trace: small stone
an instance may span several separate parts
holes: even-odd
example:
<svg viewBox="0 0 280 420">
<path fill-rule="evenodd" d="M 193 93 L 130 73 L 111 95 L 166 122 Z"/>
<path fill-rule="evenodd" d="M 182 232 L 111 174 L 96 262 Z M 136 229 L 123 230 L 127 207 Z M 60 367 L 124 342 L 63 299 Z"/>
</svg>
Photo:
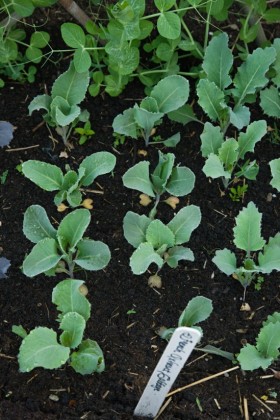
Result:
<svg viewBox="0 0 280 420">
<path fill-rule="evenodd" d="M 59 397 L 58 396 L 54 394 L 50 394 L 49 397 L 50 400 L 56 402 L 60 401 L 59 400 Z"/>
<path fill-rule="evenodd" d="M 156 274 L 151 276 L 150 276 L 148 280 L 148 284 L 150 287 L 161 288 L 162 286 L 162 282 L 161 277 Z"/>
</svg>

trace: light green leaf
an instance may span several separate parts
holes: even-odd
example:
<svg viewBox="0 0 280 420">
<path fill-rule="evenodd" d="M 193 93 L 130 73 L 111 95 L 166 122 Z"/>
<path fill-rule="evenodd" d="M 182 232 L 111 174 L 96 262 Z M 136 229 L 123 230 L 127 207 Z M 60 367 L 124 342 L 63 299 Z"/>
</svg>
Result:
<svg viewBox="0 0 280 420">
<path fill-rule="evenodd" d="M 201 221 L 201 213 L 199 207 L 194 205 L 190 205 L 181 209 L 175 216 L 167 225 L 171 229 L 175 236 L 175 244 L 178 245 L 188 242 L 190 238 L 193 231 L 197 228 Z"/>
<path fill-rule="evenodd" d="M 113 121 L 112 127 L 115 133 L 122 134 L 129 137 L 136 139 L 137 139 L 137 125 L 134 116 L 134 108 L 130 108 L 126 110 L 123 113 L 116 116 Z"/>
<path fill-rule="evenodd" d="M 275 187 L 279 193 L 280 189 L 280 158 L 276 158 L 278 159 L 274 159 L 269 162 L 270 167 L 272 176 L 270 183 L 274 189 Z"/>
<path fill-rule="evenodd" d="M 265 120 L 258 120 L 260 121 L 255 121 L 250 124 L 247 128 L 246 132 L 244 133 L 240 133 L 238 138 L 239 154 L 239 158 L 244 159 L 246 153 L 249 152 L 253 152 L 254 150 L 255 144 L 262 139 L 262 137 L 266 134 L 267 130 L 267 124 Z"/>
<path fill-rule="evenodd" d="M 24 214 L 23 229 L 24 234 L 31 242 L 36 243 L 45 238 L 51 238 L 56 239 L 56 231 L 50 222 L 50 221 L 44 208 L 38 205 L 33 205 L 28 207 Z"/>
<path fill-rule="evenodd" d="M 34 7 L 31 0 L 13 0 L 12 2 L 8 3 L 8 5 L 12 5 L 13 8 L 16 13 L 22 17 L 27 17 L 33 14 L 35 8 Z M 6 5 L 5 2 L 4 5 Z"/>
<path fill-rule="evenodd" d="M 77 244 L 82 238 L 91 220 L 91 216 L 89 210 L 85 209 L 77 209 L 68 214 L 61 222 L 58 228 L 57 233 L 57 237 L 62 250 L 67 253 L 68 251 L 73 252 Z"/>
<path fill-rule="evenodd" d="M 223 142 L 223 143 L 219 150 L 218 154 L 219 158 L 223 163 L 225 169 L 231 173 L 234 165 L 237 162 L 238 158 L 238 143 L 235 139 L 231 138 Z"/>
<path fill-rule="evenodd" d="M 145 138 L 150 136 L 150 134 L 156 122 L 160 120 L 163 117 L 164 113 L 157 112 L 157 113 L 152 112 L 145 110 L 147 109 L 139 108 L 136 104 L 133 109 L 134 109 L 134 118 L 137 124 L 144 130 L 145 134 Z"/>
<path fill-rule="evenodd" d="M 79 314 L 87 321 L 90 316 L 91 305 L 84 295 L 82 295 L 79 289 L 84 283 L 84 280 L 79 280 L 67 279 L 58 283 L 53 290 L 52 295 L 52 302 L 57 306 L 57 310 L 61 312 L 63 315 L 69 312 L 75 312 Z"/>
<path fill-rule="evenodd" d="M 212 153 L 216 155 L 217 154 L 219 149 L 222 145 L 224 140 L 223 135 L 221 132 L 220 127 L 216 127 L 211 124 L 212 123 L 206 122 L 204 126 L 204 128 L 203 132 L 200 137 L 201 139 L 201 149 L 202 155 L 203 157 L 207 157 Z"/>
<path fill-rule="evenodd" d="M 158 11 L 162 12 L 166 11 L 172 8 L 176 2 L 176 0 L 155 0 L 155 6 L 160 10 Z"/>
<path fill-rule="evenodd" d="M 270 366 L 273 361 L 273 358 L 269 357 L 269 358 L 264 357 L 257 349 L 255 346 L 248 344 L 246 346 L 242 348 L 238 356 L 237 355 L 237 360 L 239 361 L 242 370 L 248 370 L 250 371 L 255 370 L 259 368 L 266 369 Z"/>
<path fill-rule="evenodd" d="M 96 241 L 88 239 L 81 239 L 77 245 L 77 255 L 74 261 L 81 267 L 87 270 L 92 271 L 96 271 L 102 269 L 107 266 L 110 260 L 111 256 L 110 250 L 107 245 L 100 241 Z"/>
<path fill-rule="evenodd" d="M 48 32 L 42 31 L 35 31 L 31 36 L 30 41 L 30 45 L 31 47 L 44 48 L 48 43 L 50 39 L 50 36 Z"/>
<path fill-rule="evenodd" d="M 273 64 L 273 69 L 275 73 L 275 75 L 272 79 L 272 80 L 279 89 L 280 85 L 280 38 L 276 38 L 273 43 L 272 46 L 275 50 L 276 52 L 276 59 L 274 63 Z"/>
<path fill-rule="evenodd" d="M 225 171 L 223 164 L 218 156 L 212 153 L 210 153 L 202 169 L 206 176 L 214 179 L 220 177 L 225 177 L 223 178 L 228 179 L 231 177 L 231 173 L 227 171 Z"/>
<path fill-rule="evenodd" d="M 173 121 L 178 122 L 184 125 L 192 121 L 197 121 L 197 119 L 195 115 L 191 106 L 187 104 L 185 104 L 177 109 L 168 113 L 168 118 L 172 120 Z"/>
<path fill-rule="evenodd" d="M 158 152 L 159 156 L 159 161 L 155 169 L 151 175 L 151 178 L 153 186 L 154 191 L 159 194 L 162 194 L 174 168 L 175 155 L 173 153 L 169 153 L 165 154 L 160 151 Z"/>
<path fill-rule="evenodd" d="M 71 187 L 71 191 L 67 191 L 66 198 L 69 205 L 74 208 L 79 206 L 82 202 L 82 193 L 77 189 L 72 191 L 72 189 Z"/>
<path fill-rule="evenodd" d="M 155 87 L 151 90 L 150 96 L 154 98 L 157 102 L 159 111 L 165 113 L 173 111 L 185 104 L 188 99 L 189 95 L 189 84 L 188 80 L 183 77 L 179 75 L 172 75 L 164 78 L 160 80 Z"/>
<path fill-rule="evenodd" d="M 212 39 L 206 49 L 202 66 L 203 70 L 206 72 L 208 80 L 215 83 L 219 89 L 223 90 L 231 84 L 231 77 L 229 76 L 229 72 L 233 64 L 233 55 L 231 51 L 228 46 L 228 35 L 223 32 Z"/>
<path fill-rule="evenodd" d="M 229 108 L 230 118 L 230 123 L 240 130 L 248 125 L 250 121 L 250 111 L 248 107 L 239 105 L 233 109 Z"/>
<path fill-rule="evenodd" d="M 22 171 L 25 176 L 37 185 L 43 189 L 47 191 L 53 191 L 61 189 L 63 182 L 63 174 L 60 168 L 54 165 L 44 162 L 33 160 L 28 160 L 22 164 Z"/>
<path fill-rule="evenodd" d="M 88 71 L 91 66 L 92 62 L 89 52 L 84 48 L 79 48 L 75 51 L 73 59 L 75 70 L 79 73 L 83 73 Z"/>
<path fill-rule="evenodd" d="M 181 32 L 181 22 L 179 16 L 174 13 L 170 12 L 162 12 L 157 21 L 157 28 L 160 35 L 165 38 L 170 39 L 175 39 L 179 37 Z"/>
<path fill-rule="evenodd" d="M 130 259 L 130 266 L 134 274 L 139 275 L 145 273 L 151 263 L 155 263 L 160 270 L 164 262 L 162 258 L 155 252 L 152 245 L 148 243 L 141 243 L 138 247 L 133 253 Z"/>
<path fill-rule="evenodd" d="M 49 270 L 57 265 L 61 258 L 61 255 L 58 254 L 56 240 L 51 238 L 45 238 L 38 242 L 27 256 L 23 262 L 23 272 L 27 277 L 33 277 L 44 272 Z"/>
<path fill-rule="evenodd" d="M 87 157 L 81 162 L 80 167 L 85 169 L 84 177 L 82 180 L 82 185 L 87 186 L 91 185 L 96 178 L 101 175 L 106 174 L 110 172 L 114 169 L 116 162 L 116 157 L 112 153 L 108 152 L 96 152 Z"/>
<path fill-rule="evenodd" d="M 146 241 L 153 246 L 154 249 L 157 250 L 163 246 L 163 245 L 167 245 L 167 247 L 172 247 L 175 243 L 175 237 L 171 229 L 165 225 L 159 220 L 153 220 L 149 225 L 147 228 L 146 233 Z"/>
<path fill-rule="evenodd" d="M 60 337 L 60 341 L 63 346 L 72 348 L 76 348 L 81 343 L 83 336 L 86 324 L 85 318 L 76 312 L 68 312 L 62 316 L 60 323 L 60 328 L 63 332 Z"/>
<path fill-rule="evenodd" d="M 180 142 L 181 136 L 180 138 L 180 133 L 176 133 L 167 139 L 163 141 L 162 140 L 162 144 L 166 147 L 176 147 L 176 145 Z"/>
<path fill-rule="evenodd" d="M 262 249 L 265 244 L 264 240 L 261 236 L 261 223 L 262 215 L 257 208 L 253 202 L 249 202 L 248 206 L 241 210 L 236 218 L 236 225 L 233 230 L 234 234 L 234 244 L 240 249 L 244 250 L 248 253 Z"/>
<path fill-rule="evenodd" d="M 177 166 L 172 171 L 167 183 L 165 187 L 166 191 L 173 195 L 178 197 L 180 196 L 184 196 L 188 194 L 193 190 L 195 182 L 195 176 L 193 172 L 189 168 L 185 167 L 181 167 Z"/>
<path fill-rule="evenodd" d="M 280 235 L 279 233 L 274 237 L 270 238 L 268 242 L 264 247 L 263 253 L 259 253 L 258 256 L 259 267 L 262 272 L 265 273 L 269 274 L 270 273 L 274 270 L 280 271 Z"/>
<path fill-rule="evenodd" d="M 178 261 L 183 260 L 194 261 L 194 255 L 192 251 L 188 248 L 186 248 L 182 246 L 174 246 L 168 250 L 168 255 L 166 259 L 165 257 L 165 262 L 172 268 L 176 268 L 178 265 Z"/>
<path fill-rule="evenodd" d="M 103 353 L 97 342 L 89 339 L 82 341 L 77 351 L 72 353 L 71 357 L 71 361 L 70 365 L 76 372 L 83 375 L 87 374 L 91 374 L 95 372 L 100 373 L 104 371 L 105 367 L 104 358 Z"/>
<path fill-rule="evenodd" d="M 220 250 L 216 251 L 214 258 L 212 260 L 215 265 L 224 273 L 229 276 L 233 274 L 236 271 L 237 267 L 237 263 L 235 254 L 228 249 L 222 249 L 224 250 Z"/>
<path fill-rule="evenodd" d="M 260 92 L 260 104 L 264 112 L 269 116 L 273 117 L 280 118 L 280 94 L 279 89 L 274 86 L 270 86 L 272 87 L 265 89 Z"/>
<path fill-rule="evenodd" d="M 124 186 L 144 193 L 152 197 L 155 197 L 155 194 L 153 190 L 153 185 L 150 179 L 149 172 L 149 167 L 150 163 L 147 161 L 143 161 L 138 163 L 126 171 L 122 178 Z"/>
<path fill-rule="evenodd" d="M 130 244 L 136 248 L 143 242 L 145 242 L 146 235 L 146 231 L 148 227 L 152 220 L 145 215 L 141 215 L 141 216 L 136 213 L 130 211 L 126 213 L 126 214 L 123 220 L 123 225 L 124 235 L 126 239 Z"/>
<path fill-rule="evenodd" d="M 45 94 L 41 95 L 39 95 L 34 98 L 30 103 L 28 107 L 29 115 L 31 115 L 34 111 L 42 109 L 46 110 L 48 113 L 50 110 L 51 98 L 49 95 Z"/>
<path fill-rule="evenodd" d="M 23 339 L 28 335 L 26 330 L 21 326 L 23 325 L 13 325 L 12 328 L 12 332 L 17 335 Z"/>
<path fill-rule="evenodd" d="M 280 312 L 274 312 L 273 314 L 268 316 L 266 320 L 266 321 L 263 322 L 263 326 L 268 325 L 266 324 L 280 322 Z"/>
<path fill-rule="evenodd" d="M 148 111 L 153 113 L 157 113 L 159 111 L 158 106 L 156 99 L 153 98 L 149 96 L 147 96 L 141 101 L 140 106 L 141 109 L 144 109 Z"/>
<path fill-rule="evenodd" d="M 271 358 L 275 360 L 279 357 L 280 351 L 279 353 L 280 343 L 280 322 L 276 322 L 274 323 L 270 323 L 262 327 L 256 341 L 257 342 L 256 347 L 263 356 L 267 358 Z"/>
<path fill-rule="evenodd" d="M 76 48 L 85 46 L 86 39 L 85 34 L 83 30 L 79 25 L 72 23 L 67 22 L 62 24 L 60 30 L 61 28 L 61 32 L 62 38 L 67 45 L 72 48 Z"/>
<path fill-rule="evenodd" d="M 210 81 L 206 79 L 201 79 L 198 84 L 197 87 L 198 102 L 203 110 L 209 117 L 212 121 L 220 120 L 222 116 L 222 112 L 224 111 L 227 106 L 225 102 L 225 96 L 221 89 L 218 88 L 215 83 Z"/>
<path fill-rule="evenodd" d="M 70 353 L 70 349 L 58 344 L 56 331 L 43 327 L 39 327 L 32 330 L 26 338 L 22 342 L 20 347 L 18 359 L 21 372 L 29 372 L 37 367 L 42 367 L 46 369 L 55 369 L 60 367 L 68 360 Z"/>
<path fill-rule="evenodd" d="M 51 115 L 52 119 L 55 124 L 56 125 L 64 127 L 69 125 L 80 115 L 81 111 L 80 107 L 76 105 L 69 106 L 68 102 L 63 98 L 58 96 L 53 99 L 53 100 L 51 104 Z"/>
<path fill-rule="evenodd" d="M 178 326 L 182 326 L 191 327 L 205 320 L 209 317 L 213 310 L 212 301 L 209 299 L 202 296 L 196 296 L 190 300 L 184 311 L 182 313 L 179 319 Z"/>
</svg>

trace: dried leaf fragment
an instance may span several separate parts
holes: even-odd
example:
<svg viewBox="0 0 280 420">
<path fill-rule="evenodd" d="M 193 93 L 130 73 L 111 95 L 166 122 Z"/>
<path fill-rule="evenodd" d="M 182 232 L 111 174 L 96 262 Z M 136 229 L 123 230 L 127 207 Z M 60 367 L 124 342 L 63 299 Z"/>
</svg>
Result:
<svg viewBox="0 0 280 420">
<path fill-rule="evenodd" d="M 93 200 L 88 198 L 88 199 L 83 200 L 82 205 L 84 208 L 89 209 L 93 209 Z"/>
<path fill-rule="evenodd" d="M 161 277 L 156 274 L 151 276 L 150 276 L 148 280 L 148 284 L 150 287 L 161 288 L 162 286 L 162 282 Z"/>
<path fill-rule="evenodd" d="M 140 156 L 146 157 L 148 153 L 147 151 L 143 149 L 139 149 L 137 153 L 139 157 Z"/>
<path fill-rule="evenodd" d="M 61 203 L 61 204 L 57 206 L 57 211 L 60 212 L 64 212 L 68 207 L 63 203 Z"/>
<path fill-rule="evenodd" d="M 145 206 L 145 207 L 149 205 L 152 201 L 148 195 L 146 194 L 140 194 L 139 199 L 140 197 L 140 202 L 139 200 L 140 205 Z"/>
<path fill-rule="evenodd" d="M 174 196 L 170 196 L 168 199 L 164 200 L 164 202 L 174 209 L 176 209 L 176 207 L 179 203 L 180 202 L 179 198 Z"/>
</svg>

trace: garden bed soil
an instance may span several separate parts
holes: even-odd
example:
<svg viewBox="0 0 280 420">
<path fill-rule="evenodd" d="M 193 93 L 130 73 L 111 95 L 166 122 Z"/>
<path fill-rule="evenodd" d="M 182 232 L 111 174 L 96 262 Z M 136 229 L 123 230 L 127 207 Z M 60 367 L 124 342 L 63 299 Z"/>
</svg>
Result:
<svg viewBox="0 0 280 420">
<path fill-rule="evenodd" d="M 279 232 L 279 197 L 269 184 L 270 176 L 268 161 L 280 155 L 280 145 L 272 142 L 271 132 L 257 145 L 255 156 L 261 168 L 256 182 L 251 181 L 243 202 L 232 202 L 228 195 L 221 195 L 221 186 L 218 181 L 209 181 L 201 170 L 204 162 L 200 152 L 200 124 L 190 124 L 184 127 L 166 121 L 158 132 L 163 138 L 180 130 L 182 139 L 176 149 L 160 149 L 176 153 L 176 162 L 189 167 L 196 175 L 195 189 L 188 197 L 181 198 L 178 209 L 191 203 L 201 207 L 202 223 L 193 233 L 189 245 L 195 256 L 195 262 L 180 262 L 178 269 L 162 268 L 161 275 L 163 283 L 162 289 L 151 289 L 147 283 L 149 273 L 139 276 L 132 275 L 128 260 L 134 249 L 123 238 L 122 221 L 127 211 L 131 210 L 141 214 L 147 214 L 147 209 L 139 205 L 139 193 L 123 188 L 121 176 L 137 161 L 148 159 L 154 168 L 158 157 L 158 147 L 151 145 L 146 158 L 138 155 L 138 150 L 145 149 L 142 141 L 126 140 L 125 144 L 117 148 L 113 147 L 112 122 L 115 116 L 144 96 L 143 87 L 137 83 L 132 84 L 116 99 L 103 94 L 96 98 L 88 98 L 83 104 L 89 111 L 95 136 L 81 147 L 74 139 L 74 148 L 61 155 L 65 150 L 60 138 L 54 144 L 45 125 L 37 126 L 42 120 L 39 112 L 29 117 L 27 107 L 32 98 L 50 87 L 62 69 L 48 64 L 38 72 L 36 83 L 23 85 L 10 82 L 0 92 L 1 120 L 9 121 L 16 127 L 10 147 L 0 150 L 0 174 L 8 169 L 7 181 L 0 186 L 1 214 L 0 240 L 2 255 L 11 261 L 7 279 L 0 280 L 0 399 L 0 418 L 4 420 L 17 419 L 132 419 L 134 409 L 149 378 L 166 345 L 155 333 L 161 326 L 175 327 L 180 314 L 192 297 L 200 295 L 213 299 L 214 312 L 202 325 L 204 333 L 202 345 L 210 344 L 236 354 L 246 341 L 253 343 L 263 322 L 269 314 L 280 309 L 279 272 L 267 276 L 259 292 L 250 286 L 245 297 L 252 311 L 241 311 L 243 289 L 237 281 L 221 273 L 211 261 L 216 250 L 226 247 L 234 250 L 232 231 L 235 217 L 248 202 L 253 201 L 263 214 L 263 236 L 267 239 Z M 102 194 L 87 193 L 86 197 L 93 199 L 92 221 L 87 231 L 88 237 L 108 243 L 113 257 L 106 269 L 96 272 L 79 272 L 79 278 L 85 280 L 89 291 L 88 298 L 92 305 L 92 315 L 87 324 L 86 337 L 95 339 L 104 351 L 106 369 L 104 373 L 85 376 L 78 375 L 68 366 L 52 371 L 37 369 L 25 374 L 19 372 L 17 355 L 21 339 L 11 332 L 12 326 L 22 324 L 28 331 L 39 325 L 57 329 L 56 310 L 51 301 L 52 288 L 65 276 L 26 278 L 21 271 L 22 260 L 32 246 L 22 233 L 23 214 L 29 205 L 36 204 L 42 205 L 55 225 L 63 216 L 54 206 L 52 193 L 42 191 L 15 169 L 23 161 L 35 159 L 55 164 L 63 168 L 68 164 L 75 169 L 84 157 L 92 153 L 106 150 L 115 154 L 117 162 L 114 172 L 99 178 L 92 188 L 102 190 Z M 243 399 L 247 399 L 250 418 L 280 418 L 279 381 L 275 377 L 265 378 L 271 371 L 243 372 L 239 369 L 230 373 L 177 393 L 162 414 L 160 419 L 242 419 Z M 178 388 L 232 367 L 230 360 L 194 351 L 172 388 Z M 175 212 L 164 203 L 160 203 L 158 217 L 167 223 Z M 267 404 L 271 411 L 254 398 L 267 396 L 276 403 Z M 253 119 L 264 118 L 255 106 Z M 272 391 L 278 394 L 276 398 L 270 397 Z M 136 313 L 127 315 L 132 308 Z"/>
</svg>

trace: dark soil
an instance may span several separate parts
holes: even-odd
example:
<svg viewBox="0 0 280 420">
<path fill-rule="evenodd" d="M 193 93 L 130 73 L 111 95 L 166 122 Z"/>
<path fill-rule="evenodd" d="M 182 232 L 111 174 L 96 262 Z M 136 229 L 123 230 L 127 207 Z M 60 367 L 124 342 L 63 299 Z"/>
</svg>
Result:
<svg viewBox="0 0 280 420">
<path fill-rule="evenodd" d="M 2 255 L 11 260 L 8 278 L 0 281 L 0 305 L 1 310 L 0 331 L 0 419 L 22 419 L 132 419 L 134 409 L 149 378 L 166 345 L 155 333 L 160 326 L 175 327 L 180 314 L 192 297 L 202 295 L 213 300 L 214 311 L 209 319 L 202 324 L 204 334 L 201 345 L 211 344 L 236 354 L 246 341 L 253 343 L 263 322 L 269 314 L 280 310 L 279 273 L 274 273 L 266 277 L 260 291 L 248 287 L 246 299 L 252 309 L 249 313 L 241 311 L 243 288 L 237 281 L 219 272 L 211 261 L 216 249 L 227 247 L 234 250 L 232 230 L 235 216 L 251 200 L 263 214 L 263 233 L 265 240 L 279 232 L 279 195 L 272 195 L 272 201 L 268 201 L 268 196 L 275 193 L 269 184 L 270 176 L 268 162 L 280 155 L 280 145 L 272 142 L 269 133 L 257 146 L 255 156 L 260 166 L 260 171 L 256 182 L 249 181 L 249 188 L 243 202 L 232 202 L 228 195 L 221 196 L 219 182 L 207 180 L 201 169 L 204 163 L 200 153 L 200 124 L 192 124 L 182 127 L 166 121 L 157 133 L 165 137 L 180 130 L 182 139 L 176 149 L 161 149 L 175 153 L 176 162 L 191 168 L 196 175 L 196 185 L 190 196 L 181 198 L 179 208 L 193 203 L 201 208 L 202 222 L 191 238 L 189 245 L 195 255 L 195 262 L 181 263 L 175 271 L 165 266 L 161 272 L 163 288 L 155 290 L 147 286 L 148 273 L 140 276 L 134 276 L 129 267 L 129 259 L 134 249 L 123 238 L 122 221 L 127 211 L 131 210 L 145 215 L 149 211 L 139 205 L 139 194 L 123 187 L 121 177 L 128 168 L 143 158 L 137 154 L 138 149 L 144 149 L 143 143 L 129 140 L 117 149 L 113 148 L 112 123 L 115 116 L 144 96 L 142 85 L 134 83 L 117 99 L 102 94 L 97 98 L 88 98 L 83 104 L 90 112 L 92 126 L 96 133 L 92 140 L 80 147 L 74 139 L 75 148 L 68 152 L 68 158 L 59 156 L 64 149 L 61 139 L 54 145 L 45 126 L 37 127 L 42 118 L 37 112 L 29 118 L 27 107 L 32 98 L 44 92 L 44 86 L 50 87 L 62 69 L 49 64 L 39 71 L 35 85 L 7 83 L 0 96 L 1 120 L 7 120 L 17 127 L 10 148 L 0 149 L 0 173 L 9 170 L 6 183 L 0 186 L 1 212 L 0 240 Z M 112 258 L 107 268 L 99 272 L 82 272 L 78 277 L 85 280 L 89 290 L 88 297 L 92 305 L 92 318 L 87 322 L 86 338 L 96 339 L 105 353 L 106 372 L 83 377 L 67 366 L 55 371 L 37 369 L 27 374 L 19 373 L 17 359 L 20 339 L 11 332 L 12 326 L 22 324 L 28 331 L 39 325 L 57 329 L 56 312 L 51 300 L 52 289 L 64 276 L 48 277 L 41 275 L 31 279 L 24 276 L 20 268 L 25 255 L 33 247 L 22 233 L 23 214 L 29 205 L 36 204 L 43 206 L 54 223 L 63 217 L 53 204 L 53 193 L 43 192 L 15 169 L 17 165 L 30 158 L 57 164 L 63 169 L 66 163 L 75 168 L 82 159 L 92 153 L 106 150 L 114 153 L 118 159 L 114 174 L 100 177 L 93 188 L 104 190 L 104 195 L 88 193 L 87 197 L 93 199 L 92 221 L 87 233 L 89 237 L 106 242 L 111 250 Z M 261 378 L 271 371 L 243 372 L 239 369 L 228 375 L 224 375 L 176 394 L 161 416 L 162 419 L 242 419 L 243 397 L 248 398 L 249 416 L 261 419 L 280 418 L 280 409 L 276 398 L 268 397 L 276 403 L 268 404 L 270 411 L 255 399 L 276 391 L 279 400 L 279 381 L 273 377 Z M 194 352 L 172 388 L 178 388 L 232 367 L 230 360 Z M 164 203 L 160 203 L 158 217 L 167 222 L 173 215 L 173 211 Z M 158 148 L 150 145 L 147 157 L 153 167 L 157 161 Z M 256 106 L 253 119 L 263 118 Z M 136 310 L 133 315 L 126 314 L 131 309 Z M 56 402 L 51 399 L 54 394 L 59 398 Z"/>
</svg>

